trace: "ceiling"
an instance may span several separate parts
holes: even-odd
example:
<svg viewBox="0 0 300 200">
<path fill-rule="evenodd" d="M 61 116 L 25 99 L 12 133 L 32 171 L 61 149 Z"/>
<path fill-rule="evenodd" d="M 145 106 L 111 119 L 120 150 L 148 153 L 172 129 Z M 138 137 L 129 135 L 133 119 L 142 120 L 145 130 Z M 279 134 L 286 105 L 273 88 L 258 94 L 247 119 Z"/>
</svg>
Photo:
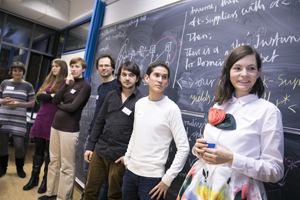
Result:
<svg viewBox="0 0 300 200">
<path fill-rule="evenodd" d="M 0 8 L 9 12 L 29 19 L 54 28 L 58 29 L 62 29 L 83 19 L 92 15 L 95 0 L 0 0 Z M 115 2 L 119 0 L 101 0 L 107 4 L 107 5 Z"/>
</svg>

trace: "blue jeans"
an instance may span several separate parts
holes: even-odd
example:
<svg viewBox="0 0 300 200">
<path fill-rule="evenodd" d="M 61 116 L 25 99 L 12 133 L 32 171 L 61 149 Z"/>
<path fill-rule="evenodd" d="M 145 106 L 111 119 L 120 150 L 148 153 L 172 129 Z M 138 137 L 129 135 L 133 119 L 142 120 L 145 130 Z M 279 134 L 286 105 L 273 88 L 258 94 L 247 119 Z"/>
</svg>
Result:
<svg viewBox="0 0 300 200">
<path fill-rule="evenodd" d="M 108 200 L 107 195 L 108 197 L 108 177 L 106 177 L 101 189 L 99 193 L 98 200 Z M 85 176 L 85 184 L 87 180 L 87 174 L 89 166 L 89 162 L 88 164 L 87 162 L 83 160 L 83 168 Z M 90 135 L 88 135 L 86 141 L 86 142 L 84 146 L 84 152 L 85 152 L 88 141 Z M 81 200 L 83 200 L 84 192 L 84 190 L 81 197 Z"/>
<path fill-rule="evenodd" d="M 150 198 L 153 194 L 150 195 L 149 193 L 156 185 L 160 183 L 161 179 L 162 178 L 155 178 L 145 177 L 139 176 L 131 172 L 130 170 L 126 169 L 126 170 L 123 181 L 122 190 L 122 200 L 138 200 L 138 198 L 142 200 L 154 200 Z M 163 196 L 161 196 L 159 200 L 163 200 Z M 155 199 L 157 198 L 156 196 Z"/>
</svg>

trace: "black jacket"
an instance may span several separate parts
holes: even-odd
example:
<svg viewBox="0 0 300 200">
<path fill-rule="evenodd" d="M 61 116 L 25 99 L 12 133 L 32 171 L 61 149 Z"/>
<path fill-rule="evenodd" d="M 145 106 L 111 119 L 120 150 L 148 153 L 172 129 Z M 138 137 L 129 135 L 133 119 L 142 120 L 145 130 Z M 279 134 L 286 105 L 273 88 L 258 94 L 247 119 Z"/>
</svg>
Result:
<svg viewBox="0 0 300 200">
<path fill-rule="evenodd" d="M 91 136 L 90 136 L 86 150 L 91 150 L 92 152 L 95 148 L 96 153 L 101 157 L 107 160 L 113 161 L 117 160 L 121 156 L 125 155 L 130 138 L 133 130 L 134 114 L 135 103 L 144 96 L 136 87 L 132 94 L 128 97 L 124 103 L 122 103 L 121 94 L 121 87 L 108 93 L 105 99 L 101 109 L 98 115 L 92 130 Z"/>
</svg>

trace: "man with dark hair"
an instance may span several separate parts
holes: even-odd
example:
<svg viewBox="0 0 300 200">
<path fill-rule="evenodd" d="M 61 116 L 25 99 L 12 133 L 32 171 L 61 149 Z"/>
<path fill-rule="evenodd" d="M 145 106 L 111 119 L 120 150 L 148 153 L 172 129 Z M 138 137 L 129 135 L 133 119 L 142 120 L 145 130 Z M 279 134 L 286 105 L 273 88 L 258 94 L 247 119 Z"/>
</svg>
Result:
<svg viewBox="0 0 300 200">
<path fill-rule="evenodd" d="M 132 133 L 134 117 L 134 109 L 136 101 L 145 96 L 137 89 L 141 81 L 141 77 L 139 68 L 134 62 L 125 62 L 118 68 L 117 80 L 121 87 L 109 93 L 106 98 L 96 120 L 84 155 L 85 161 L 90 162 L 90 166 L 88 172 L 88 177 L 84 193 L 85 193 L 84 200 L 91 199 L 96 199 L 106 176 L 108 176 L 108 181 L 109 185 L 108 192 L 108 199 L 122 199 L 122 194 L 121 189 L 123 181 L 123 177 L 125 172 L 125 168 L 123 164 L 119 162 L 116 162 L 119 157 L 125 154 L 130 137 Z"/>
<path fill-rule="evenodd" d="M 172 181 L 182 169 L 185 163 L 189 150 L 189 145 L 183 124 L 180 110 L 176 104 L 163 94 L 164 89 L 168 86 L 170 73 L 169 67 L 163 62 L 154 62 L 148 67 L 144 79 L 149 85 L 149 96 L 141 99 L 136 103 L 135 112 L 135 119 L 133 132 L 124 159 L 121 157 L 120 159 L 127 167 L 122 188 L 123 200 L 137 200 L 139 197 L 141 200 L 160 199 L 165 198 L 168 189 Z M 177 149 L 173 162 L 169 169 L 165 172 L 165 165 L 168 157 L 170 142 L 174 139 Z"/>
<path fill-rule="evenodd" d="M 98 72 L 102 79 L 102 84 L 98 87 L 96 99 L 96 106 L 93 119 L 90 124 L 90 127 L 88 131 L 88 135 L 84 147 L 84 152 L 86 149 L 86 147 L 88 143 L 88 140 L 92 131 L 95 121 L 102 106 L 105 98 L 106 96 L 109 92 L 118 88 L 118 84 L 116 80 L 113 76 L 115 68 L 115 62 L 114 58 L 110 55 L 106 54 L 101 54 L 98 58 L 96 62 L 96 68 Z M 107 177 L 105 181 L 103 184 L 102 188 L 99 193 L 99 197 L 98 200 L 107 200 L 107 196 L 108 184 Z M 85 175 L 85 179 L 87 179 L 87 174 L 89 166 L 89 162 L 83 161 L 84 163 L 83 167 Z M 83 199 L 84 193 L 83 191 L 82 195 L 82 199 Z"/>
</svg>

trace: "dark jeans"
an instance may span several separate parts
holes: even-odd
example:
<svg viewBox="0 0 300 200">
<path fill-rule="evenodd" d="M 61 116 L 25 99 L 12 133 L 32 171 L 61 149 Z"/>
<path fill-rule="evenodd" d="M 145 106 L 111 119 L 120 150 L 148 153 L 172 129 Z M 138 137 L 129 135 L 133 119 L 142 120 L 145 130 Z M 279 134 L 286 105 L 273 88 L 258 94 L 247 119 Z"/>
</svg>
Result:
<svg viewBox="0 0 300 200">
<path fill-rule="evenodd" d="M 150 198 L 153 194 L 150 195 L 149 193 L 156 185 L 160 183 L 161 179 L 162 178 L 154 178 L 138 176 L 127 169 L 125 173 L 122 188 L 122 200 L 138 200 L 138 198 L 142 200 L 154 200 Z M 163 200 L 163 196 L 161 196 L 159 200 Z M 155 199 L 157 198 L 156 196 Z"/>
</svg>

